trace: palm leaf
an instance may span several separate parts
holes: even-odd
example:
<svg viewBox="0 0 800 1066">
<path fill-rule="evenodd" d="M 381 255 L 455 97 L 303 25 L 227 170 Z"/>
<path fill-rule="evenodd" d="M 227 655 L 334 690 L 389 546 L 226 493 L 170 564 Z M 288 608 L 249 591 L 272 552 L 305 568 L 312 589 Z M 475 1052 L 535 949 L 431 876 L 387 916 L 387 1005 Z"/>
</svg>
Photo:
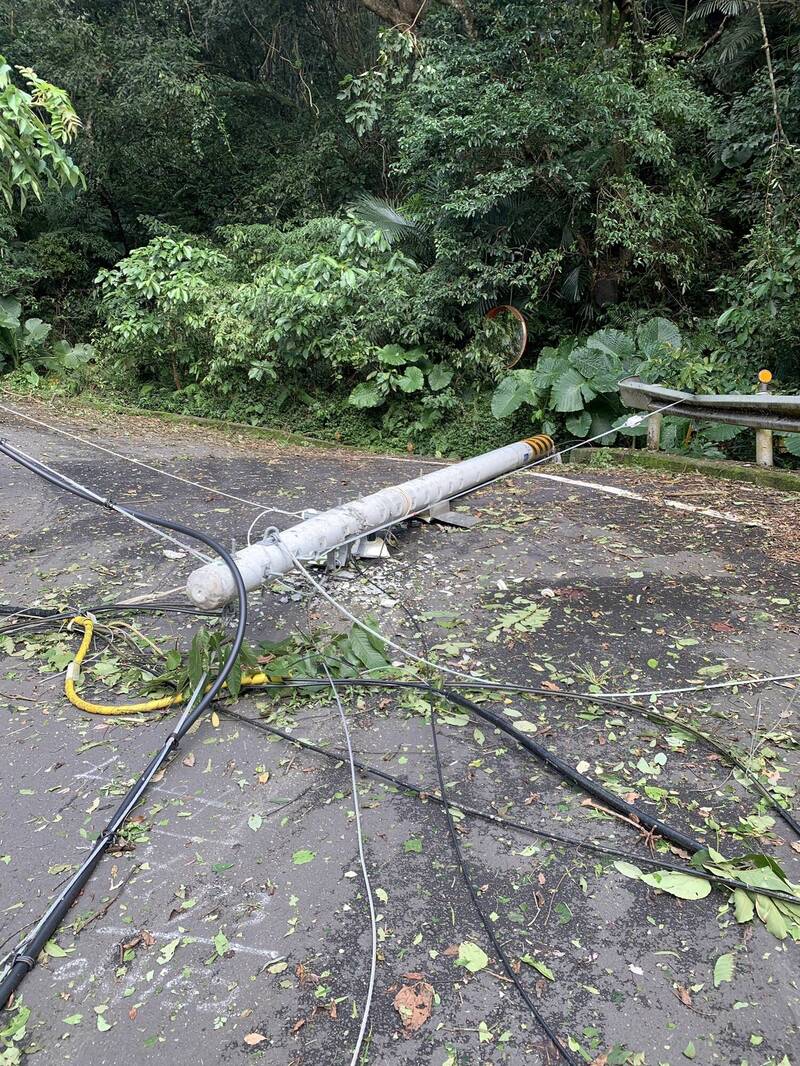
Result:
<svg viewBox="0 0 800 1066">
<path fill-rule="evenodd" d="M 658 32 L 665 36 L 679 36 L 683 33 L 684 25 L 684 5 L 676 0 L 655 0 L 649 13 L 652 20 Z"/>
<path fill-rule="evenodd" d="M 402 213 L 391 201 L 368 194 L 363 194 L 350 205 L 350 212 L 360 220 L 372 225 L 384 235 L 390 244 L 412 237 L 420 237 L 424 236 L 418 223 Z"/>
<path fill-rule="evenodd" d="M 725 66 L 744 63 L 755 57 L 760 52 L 762 44 L 761 30 L 757 16 L 753 14 L 739 19 L 722 37 L 715 51 L 715 58 Z"/>
<path fill-rule="evenodd" d="M 750 10 L 753 5 L 752 0 L 701 0 L 690 16 L 690 20 L 705 18 L 713 14 L 720 14 L 726 17 L 737 17 Z"/>
<path fill-rule="evenodd" d="M 565 277 L 561 286 L 561 295 L 570 303 L 579 303 L 586 293 L 590 279 L 588 265 L 585 260 L 581 260 Z"/>
</svg>

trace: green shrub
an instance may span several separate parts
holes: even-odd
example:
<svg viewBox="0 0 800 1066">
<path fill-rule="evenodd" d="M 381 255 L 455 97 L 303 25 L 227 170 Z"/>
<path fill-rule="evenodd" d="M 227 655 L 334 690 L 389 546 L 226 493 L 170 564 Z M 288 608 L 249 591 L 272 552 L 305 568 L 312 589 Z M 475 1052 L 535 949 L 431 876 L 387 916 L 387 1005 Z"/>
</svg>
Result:
<svg viewBox="0 0 800 1066">
<path fill-rule="evenodd" d="M 229 406 L 242 401 L 253 418 L 288 403 L 314 404 L 315 397 L 344 399 L 389 433 L 408 440 L 423 437 L 461 405 L 470 403 L 498 377 L 505 326 L 480 320 L 472 340 L 461 347 L 443 337 L 430 337 L 438 352 L 434 357 L 415 341 L 426 330 L 422 272 L 416 261 L 390 244 L 380 230 L 353 218 L 320 218 L 296 227 L 222 227 L 211 241 L 173 232 L 162 233 L 98 276 L 105 329 L 96 339 L 108 377 L 121 384 L 126 375 L 140 388 L 150 392 L 171 386 L 180 393 L 181 401 L 202 408 L 221 399 Z M 413 308 L 422 305 L 421 315 L 414 319 Z"/>
<path fill-rule="evenodd" d="M 635 334 L 609 328 L 597 331 L 583 341 L 567 338 L 556 348 L 544 347 L 534 369 L 514 370 L 501 381 L 492 399 L 492 411 L 496 418 L 506 418 L 525 403 L 537 410 L 545 432 L 555 433 L 562 420 L 567 432 L 579 439 L 605 434 L 603 444 L 612 444 L 617 434 L 610 431 L 627 416 L 618 394 L 619 381 L 624 377 L 636 375 L 652 380 L 665 362 L 679 360 L 683 351 L 681 333 L 674 324 L 664 318 L 655 318 L 643 324 Z M 629 435 L 641 433 L 641 428 L 619 430 Z"/>
<path fill-rule="evenodd" d="M 689 392 L 710 392 L 747 391 L 747 383 L 731 373 L 730 363 L 718 352 L 710 354 L 686 344 L 677 325 L 659 316 L 642 323 L 634 330 L 601 329 L 582 341 L 567 339 L 556 348 L 544 348 L 534 369 L 514 370 L 501 381 L 492 398 L 492 412 L 497 419 L 504 419 L 525 405 L 532 407 L 545 432 L 560 435 L 562 428 L 575 439 L 589 439 L 602 435 L 598 443 L 608 446 L 621 434 L 629 437 L 645 435 L 646 426 L 627 427 L 623 425 L 630 412 L 621 404 L 618 390 L 620 379 L 629 376 Z M 695 423 L 666 415 L 661 440 L 662 449 L 719 458 L 725 454 L 716 445 L 734 440 L 742 431 L 735 426 Z"/>
<path fill-rule="evenodd" d="M 38 385 L 42 376 L 49 373 L 61 378 L 73 375 L 82 370 L 93 359 L 94 353 L 92 346 L 85 344 L 72 345 L 65 340 L 50 342 L 51 326 L 38 318 L 32 317 L 21 321 L 22 307 L 19 301 L 12 297 L 1 297 L 0 302 L 0 370 L 13 370 L 32 387 Z"/>
</svg>

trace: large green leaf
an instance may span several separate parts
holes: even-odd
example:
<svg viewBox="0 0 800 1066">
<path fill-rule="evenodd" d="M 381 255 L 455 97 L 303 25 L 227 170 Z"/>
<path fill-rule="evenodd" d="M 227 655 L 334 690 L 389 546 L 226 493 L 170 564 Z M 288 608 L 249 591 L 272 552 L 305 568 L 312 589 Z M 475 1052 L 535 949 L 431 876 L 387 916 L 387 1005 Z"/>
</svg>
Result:
<svg viewBox="0 0 800 1066">
<path fill-rule="evenodd" d="M 43 342 L 51 331 L 51 326 L 38 318 L 30 318 L 25 321 L 24 326 L 25 335 L 24 342 L 27 345 L 35 345 Z"/>
<path fill-rule="evenodd" d="M 716 442 L 723 442 L 732 440 L 744 432 L 745 427 L 719 423 L 702 427 L 700 431 L 704 439 Z"/>
<path fill-rule="evenodd" d="M 620 362 L 624 361 L 633 357 L 635 353 L 635 344 L 633 338 L 628 334 L 619 330 L 608 328 L 596 332 L 586 340 L 586 347 L 603 352 Z"/>
<path fill-rule="evenodd" d="M 800 458 L 800 433 L 795 434 L 787 434 L 783 438 L 786 449 L 789 453 Z"/>
<path fill-rule="evenodd" d="M 617 433 L 611 431 L 614 427 L 615 413 L 608 405 L 601 403 L 593 406 L 590 412 L 591 416 L 591 424 L 589 434 L 592 438 L 606 433 L 600 442 L 603 446 L 611 445 L 616 439 Z"/>
<path fill-rule="evenodd" d="M 455 962 L 455 966 L 463 966 L 471 973 L 475 973 L 483 969 L 488 965 L 489 959 L 485 952 L 477 945 L 471 942 L 463 942 L 459 945 L 458 956 Z"/>
<path fill-rule="evenodd" d="M 736 889 L 733 894 L 735 913 L 737 923 L 744 923 L 750 921 L 754 916 L 754 903 L 752 898 L 744 890 Z"/>
<path fill-rule="evenodd" d="M 500 383 L 492 396 L 491 407 L 493 416 L 498 419 L 509 417 L 515 411 L 525 402 L 532 402 L 533 396 L 531 386 L 531 371 L 515 371 L 504 378 Z"/>
<path fill-rule="evenodd" d="M 634 879 L 639 880 L 643 875 L 643 871 L 638 867 L 633 864 L 623 860 L 613 862 L 614 867 L 625 876 Z"/>
<path fill-rule="evenodd" d="M 20 323 L 21 305 L 19 301 L 12 297 L 0 297 L 0 327 L 11 329 L 15 329 L 19 327 Z"/>
<path fill-rule="evenodd" d="M 639 868 L 633 864 L 623 861 L 616 861 L 613 866 L 625 876 L 641 881 L 657 889 L 686 900 L 694 900 L 703 898 L 711 892 L 711 885 L 709 881 L 692 875 L 666 870 L 657 870 L 646 874 Z"/>
<path fill-rule="evenodd" d="M 352 405 L 359 408 L 370 408 L 378 406 L 383 402 L 384 396 L 376 383 L 372 381 L 359 383 L 352 391 L 347 401 Z"/>
<path fill-rule="evenodd" d="M 675 451 L 685 441 L 687 432 L 690 425 L 690 420 L 666 415 L 662 428 L 661 437 L 661 448 L 665 451 Z"/>
<path fill-rule="evenodd" d="M 422 370 L 415 366 L 407 366 L 403 375 L 397 379 L 397 385 L 399 389 L 405 393 L 410 393 L 418 391 L 422 389 L 424 385 L 424 379 Z"/>
<path fill-rule="evenodd" d="M 554 382 L 551 392 L 551 405 L 556 411 L 567 413 L 582 410 L 586 404 L 594 398 L 596 394 L 587 381 L 574 368 L 570 367 Z"/>
<path fill-rule="evenodd" d="M 453 377 L 453 371 L 449 369 L 442 363 L 433 365 L 428 372 L 428 383 L 430 388 L 434 391 L 439 391 L 449 385 Z"/>
<path fill-rule="evenodd" d="M 551 348 L 544 348 L 532 374 L 532 386 L 535 392 L 540 393 L 550 388 L 569 365 L 567 355 L 562 354 Z"/>
<path fill-rule="evenodd" d="M 375 649 L 363 630 L 354 627 L 347 642 L 349 649 L 365 668 L 369 670 L 383 670 L 389 665 L 385 656 Z"/>
<path fill-rule="evenodd" d="M 735 960 L 733 954 L 727 953 L 721 956 L 717 959 L 714 967 L 713 976 L 714 987 L 717 988 L 724 982 L 728 982 L 732 981 L 735 967 Z"/>
<path fill-rule="evenodd" d="M 788 932 L 785 920 L 773 900 L 768 897 L 756 894 L 755 901 L 757 913 L 769 932 L 778 939 L 784 939 Z"/>
<path fill-rule="evenodd" d="M 570 363 L 582 376 L 586 378 L 596 392 L 616 392 L 619 380 L 624 374 L 623 366 L 618 356 L 607 351 L 590 347 L 586 345 L 574 349 L 569 358 Z"/>
<path fill-rule="evenodd" d="M 378 350 L 377 355 L 380 362 L 386 365 L 390 365 L 397 366 L 404 365 L 409 361 L 407 353 L 400 345 L 394 344 L 389 344 Z"/>
<path fill-rule="evenodd" d="M 583 411 L 579 414 L 568 417 L 565 422 L 567 430 L 574 436 L 579 438 L 587 436 L 592 422 L 591 414 L 587 411 Z"/>
<path fill-rule="evenodd" d="M 711 883 L 691 875 L 670 871 L 657 871 L 640 876 L 640 880 L 655 888 L 685 900 L 695 900 L 703 898 L 711 892 Z"/>
<path fill-rule="evenodd" d="M 680 332 L 677 326 L 669 320 L 660 317 L 656 317 L 643 325 L 638 334 L 638 342 L 641 349 L 647 357 L 651 358 L 663 352 L 664 347 L 679 350 L 682 346 L 682 340 Z"/>
</svg>

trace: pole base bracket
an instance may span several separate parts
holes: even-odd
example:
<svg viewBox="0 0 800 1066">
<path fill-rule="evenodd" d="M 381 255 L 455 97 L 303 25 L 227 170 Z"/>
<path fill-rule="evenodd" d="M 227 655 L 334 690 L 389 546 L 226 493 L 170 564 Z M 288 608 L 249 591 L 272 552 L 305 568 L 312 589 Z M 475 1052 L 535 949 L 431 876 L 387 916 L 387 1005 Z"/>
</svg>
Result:
<svg viewBox="0 0 800 1066">
<path fill-rule="evenodd" d="M 443 524 L 466 529 L 471 528 L 477 524 L 479 520 L 475 515 L 465 512 L 458 512 L 452 509 L 452 500 L 443 500 L 433 505 L 426 510 L 420 513 L 417 517 L 429 523 L 434 521 Z"/>
<path fill-rule="evenodd" d="M 347 566 L 351 558 L 390 558 L 390 552 L 385 539 L 379 536 L 366 536 L 351 543 L 337 547 L 325 555 L 325 568 L 329 571 L 338 569 Z"/>
</svg>

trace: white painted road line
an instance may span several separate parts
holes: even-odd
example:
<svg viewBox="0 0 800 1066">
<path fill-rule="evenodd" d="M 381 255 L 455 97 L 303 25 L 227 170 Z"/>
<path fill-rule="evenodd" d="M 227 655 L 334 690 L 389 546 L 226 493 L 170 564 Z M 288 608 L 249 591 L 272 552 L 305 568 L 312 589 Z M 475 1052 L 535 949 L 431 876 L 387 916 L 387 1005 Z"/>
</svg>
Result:
<svg viewBox="0 0 800 1066">
<path fill-rule="evenodd" d="M 762 523 L 754 519 L 747 519 L 727 512 L 723 512 L 708 508 L 703 508 L 692 504 L 643 495 L 630 490 L 612 486 L 589 482 L 574 478 L 523 470 L 519 472 L 526 476 L 545 479 L 563 484 L 575 486 L 653 505 L 701 514 L 713 518 L 741 525 L 766 528 Z"/>
</svg>

